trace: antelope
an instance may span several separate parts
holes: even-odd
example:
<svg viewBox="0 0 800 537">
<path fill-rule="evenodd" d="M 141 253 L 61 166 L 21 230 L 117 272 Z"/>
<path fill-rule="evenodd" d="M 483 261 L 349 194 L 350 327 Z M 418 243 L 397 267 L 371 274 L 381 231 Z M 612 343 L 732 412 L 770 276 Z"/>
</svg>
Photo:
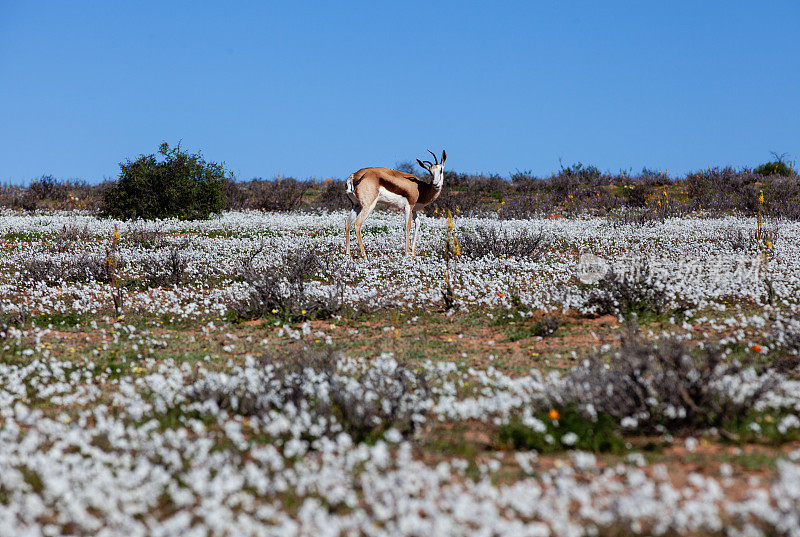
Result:
<svg viewBox="0 0 800 537">
<path fill-rule="evenodd" d="M 429 150 L 434 159 L 434 163 L 417 159 L 417 163 L 431 174 L 431 182 L 424 182 L 412 174 L 382 167 L 374 167 L 362 168 L 348 177 L 346 183 L 346 193 L 351 202 L 351 209 L 346 219 L 346 250 L 348 257 L 352 258 L 350 247 L 350 228 L 354 225 L 362 257 L 366 258 L 361 232 L 362 224 L 378 203 L 383 203 L 400 210 L 404 212 L 406 224 L 406 256 L 409 256 L 409 239 L 412 220 L 415 227 L 410 256 L 414 256 L 420 223 L 418 211 L 434 201 L 439 195 L 443 186 L 446 152 L 442 150 L 441 164 L 434 153 Z"/>
</svg>

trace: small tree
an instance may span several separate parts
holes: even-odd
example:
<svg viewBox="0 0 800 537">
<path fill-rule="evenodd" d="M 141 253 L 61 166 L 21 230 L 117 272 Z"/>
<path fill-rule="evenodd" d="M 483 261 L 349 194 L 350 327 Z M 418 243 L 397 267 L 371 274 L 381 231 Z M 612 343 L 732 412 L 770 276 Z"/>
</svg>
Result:
<svg viewBox="0 0 800 537">
<path fill-rule="evenodd" d="M 102 213 L 107 216 L 123 219 L 132 219 L 136 218 L 151 219 L 175 217 L 182 219 L 203 219 L 222 211 L 225 205 L 225 170 L 222 164 L 205 161 L 200 154 L 188 154 L 177 147 L 171 148 L 165 141 L 159 148 L 160 159 L 155 155 L 142 155 L 134 161 L 120 163 L 121 173 L 114 185 L 103 193 Z"/>
</svg>

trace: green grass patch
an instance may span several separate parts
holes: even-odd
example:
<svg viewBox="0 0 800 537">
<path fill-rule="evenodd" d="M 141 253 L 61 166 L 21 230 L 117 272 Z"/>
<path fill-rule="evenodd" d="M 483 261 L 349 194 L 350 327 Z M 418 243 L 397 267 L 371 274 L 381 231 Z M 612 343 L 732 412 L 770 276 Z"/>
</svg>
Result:
<svg viewBox="0 0 800 537">
<path fill-rule="evenodd" d="M 561 319 L 555 315 L 546 314 L 537 321 L 517 324 L 506 329 L 507 340 L 513 342 L 533 337 L 547 337 L 553 335 L 558 329 L 561 323 Z"/>
<path fill-rule="evenodd" d="M 46 327 L 50 325 L 55 327 L 60 326 L 69 326 L 73 327 L 84 322 L 86 316 L 74 312 L 62 313 L 58 312 L 56 313 L 51 313 L 41 314 L 31 318 L 31 320 L 34 325 L 41 327 Z"/>
<path fill-rule="evenodd" d="M 9 232 L 2 235 L 0 235 L 0 239 L 9 242 L 36 242 L 44 240 L 45 234 L 41 233 L 21 232 Z"/>
<path fill-rule="evenodd" d="M 385 226 L 365 226 L 362 230 L 363 234 L 370 234 L 374 235 L 381 234 L 388 234 L 389 230 L 388 226 L 384 225 Z"/>
<path fill-rule="evenodd" d="M 773 446 L 778 446 L 790 442 L 800 441 L 800 427 L 794 426 L 797 422 L 797 415 L 786 411 L 773 413 L 751 413 L 743 417 L 728 421 L 723 427 L 725 433 L 722 438 L 724 441 L 738 444 L 755 443 Z"/>
<path fill-rule="evenodd" d="M 513 419 L 508 423 L 500 426 L 497 433 L 497 440 L 500 445 L 514 449 L 535 450 L 541 453 L 552 453 L 573 449 L 592 452 L 607 453 L 622 453 L 628 450 L 618 423 L 609 415 L 599 415 L 596 420 L 587 419 L 571 407 L 560 411 L 540 412 L 534 416 L 543 424 L 543 429 L 525 425 L 520 419 Z"/>
</svg>

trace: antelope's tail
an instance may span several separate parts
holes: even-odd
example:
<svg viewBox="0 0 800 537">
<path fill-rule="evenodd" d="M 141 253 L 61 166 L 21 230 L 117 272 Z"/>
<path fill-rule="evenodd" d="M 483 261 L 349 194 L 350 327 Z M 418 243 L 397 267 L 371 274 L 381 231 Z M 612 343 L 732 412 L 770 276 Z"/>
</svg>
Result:
<svg viewBox="0 0 800 537">
<path fill-rule="evenodd" d="M 355 174 L 350 174 L 346 181 L 346 194 L 353 204 L 358 204 L 358 199 L 356 195 L 355 190 L 356 186 L 363 180 L 364 176 L 357 179 L 355 178 Z"/>
</svg>

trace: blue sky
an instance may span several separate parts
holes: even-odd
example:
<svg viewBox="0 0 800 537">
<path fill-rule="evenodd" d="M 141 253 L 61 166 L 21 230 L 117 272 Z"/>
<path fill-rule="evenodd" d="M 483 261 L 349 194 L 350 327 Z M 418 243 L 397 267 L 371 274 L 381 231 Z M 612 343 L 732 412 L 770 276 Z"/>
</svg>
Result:
<svg viewBox="0 0 800 537">
<path fill-rule="evenodd" d="M 239 177 L 343 177 L 362 166 L 395 164 L 447 148 L 449 169 L 507 174 L 520 168 L 545 176 L 564 164 L 580 161 L 607 170 L 665 169 L 674 174 L 709 166 L 750 166 L 770 159 L 769 151 L 800 155 L 800 2 L 412 2 L 0 2 L 0 182 L 26 183 L 43 174 L 94 182 L 118 176 L 118 162 L 154 151 L 163 140 L 224 163 Z"/>
</svg>

